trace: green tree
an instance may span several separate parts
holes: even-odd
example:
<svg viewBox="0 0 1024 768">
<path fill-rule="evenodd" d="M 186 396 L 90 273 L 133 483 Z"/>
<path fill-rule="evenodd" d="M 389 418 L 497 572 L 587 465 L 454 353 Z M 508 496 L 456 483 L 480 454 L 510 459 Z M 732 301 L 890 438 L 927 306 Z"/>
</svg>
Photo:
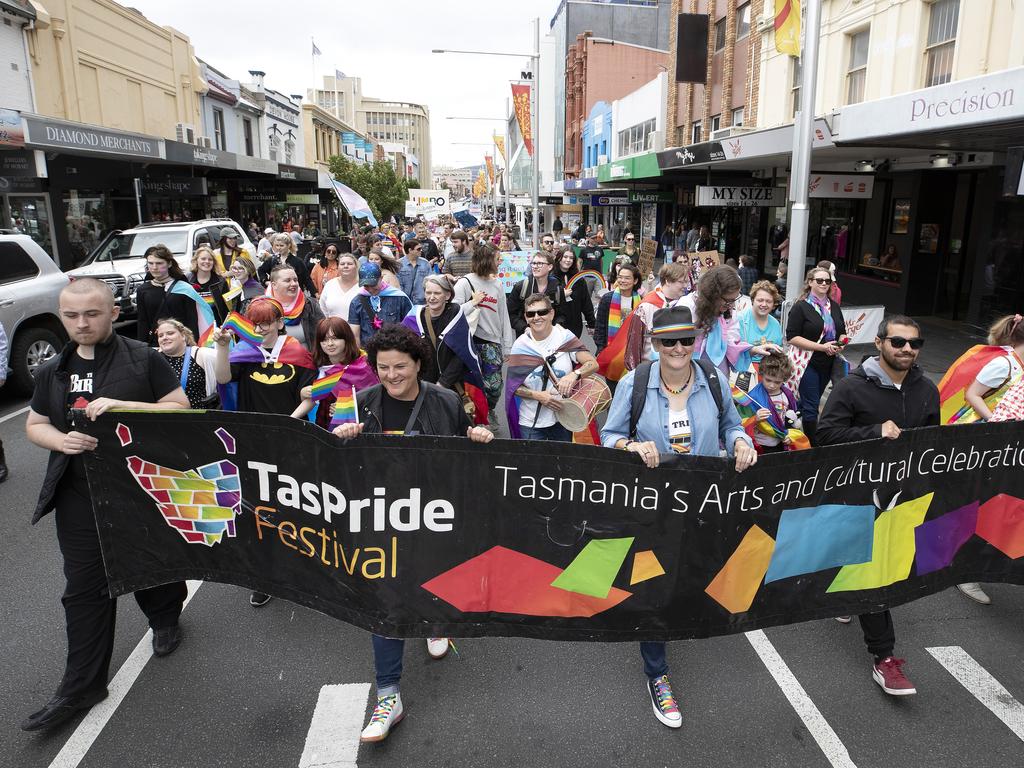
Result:
<svg viewBox="0 0 1024 768">
<path fill-rule="evenodd" d="M 375 161 L 371 163 L 360 164 L 341 156 L 332 156 L 329 160 L 329 171 L 342 183 L 351 188 L 366 199 L 377 219 L 381 222 L 394 214 L 404 214 L 409 188 L 407 181 L 398 177 L 391 165 L 385 161 Z"/>
</svg>

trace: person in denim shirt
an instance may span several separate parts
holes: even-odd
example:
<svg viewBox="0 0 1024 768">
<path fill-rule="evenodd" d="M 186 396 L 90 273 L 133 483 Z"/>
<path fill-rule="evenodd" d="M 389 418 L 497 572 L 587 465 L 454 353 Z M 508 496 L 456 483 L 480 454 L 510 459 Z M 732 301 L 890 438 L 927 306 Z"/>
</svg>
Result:
<svg viewBox="0 0 1024 768">
<path fill-rule="evenodd" d="M 348 321 L 354 333 L 357 345 L 364 346 L 384 324 L 400 324 L 413 305 L 406 294 L 389 286 L 383 281 L 380 266 L 371 262 L 359 266 L 358 272 L 360 291 L 352 300 L 349 309 Z"/>
<path fill-rule="evenodd" d="M 401 289 L 411 300 L 415 306 L 425 304 L 423 281 L 431 273 L 433 263 L 422 257 L 423 253 L 423 243 L 418 240 L 409 240 L 404 244 L 405 256 L 398 261 L 400 266 L 398 277 Z"/>
<path fill-rule="evenodd" d="M 756 463 L 757 453 L 743 429 L 731 396 L 727 377 L 718 377 L 722 404 L 721 414 L 702 368 L 691 359 L 698 332 L 689 307 L 679 306 L 658 310 L 653 317 L 652 344 L 660 359 L 651 365 L 645 401 L 633 435 L 630 428 L 630 415 L 635 377 L 639 368 L 626 374 L 618 384 L 607 420 L 601 432 L 602 446 L 636 452 L 648 467 L 658 467 L 661 454 L 720 455 L 723 447 L 730 456 L 735 455 L 736 471 L 742 471 Z M 641 642 L 640 647 L 653 712 L 659 721 L 672 728 L 681 727 L 682 718 L 669 681 L 665 642 Z"/>
</svg>

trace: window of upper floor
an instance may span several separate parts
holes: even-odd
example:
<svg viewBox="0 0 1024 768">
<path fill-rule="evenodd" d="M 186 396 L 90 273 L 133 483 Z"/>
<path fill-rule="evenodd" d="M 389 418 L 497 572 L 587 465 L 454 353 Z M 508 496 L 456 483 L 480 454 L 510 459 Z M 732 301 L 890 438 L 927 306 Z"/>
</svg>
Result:
<svg viewBox="0 0 1024 768">
<path fill-rule="evenodd" d="M 935 0 L 930 4 L 925 53 L 925 63 L 924 88 L 947 83 L 952 79 L 954 57 L 958 28 L 960 0 Z"/>
</svg>

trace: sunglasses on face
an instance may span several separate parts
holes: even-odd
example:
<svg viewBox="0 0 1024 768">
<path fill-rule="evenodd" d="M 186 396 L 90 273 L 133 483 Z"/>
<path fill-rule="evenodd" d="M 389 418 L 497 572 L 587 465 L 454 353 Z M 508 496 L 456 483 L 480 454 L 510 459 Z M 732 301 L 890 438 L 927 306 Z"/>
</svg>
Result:
<svg viewBox="0 0 1024 768">
<path fill-rule="evenodd" d="M 526 310 L 525 315 L 527 319 L 532 319 L 538 317 L 543 317 L 547 315 L 551 312 L 551 309 L 546 308 L 541 310 Z"/>
<path fill-rule="evenodd" d="M 682 339 L 658 339 L 661 345 L 666 348 L 672 348 L 679 344 L 685 347 L 689 347 L 693 346 L 695 342 L 695 338 L 684 338 Z"/>
<path fill-rule="evenodd" d="M 543 243 L 545 245 L 553 245 L 553 241 L 551 240 L 544 240 Z"/>
<path fill-rule="evenodd" d="M 633 237 L 626 237 L 625 240 L 628 241 L 633 241 L 636 239 Z"/>
<path fill-rule="evenodd" d="M 833 282 L 831 278 L 813 278 L 813 282 L 819 285 L 829 285 Z"/>
<path fill-rule="evenodd" d="M 883 339 L 888 339 L 891 346 L 895 349 L 902 349 L 909 344 L 910 348 L 916 351 L 921 349 L 926 341 L 922 338 L 917 338 L 909 339 L 897 336 L 895 337 L 880 337 Z"/>
</svg>

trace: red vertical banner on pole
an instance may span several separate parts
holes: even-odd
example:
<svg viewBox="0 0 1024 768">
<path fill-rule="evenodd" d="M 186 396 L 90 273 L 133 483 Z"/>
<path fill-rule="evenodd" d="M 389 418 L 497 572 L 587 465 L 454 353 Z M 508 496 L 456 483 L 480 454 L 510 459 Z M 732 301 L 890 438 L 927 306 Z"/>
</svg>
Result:
<svg viewBox="0 0 1024 768">
<path fill-rule="evenodd" d="M 512 84 L 513 103 L 517 119 L 526 149 L 531 157 L 533 154 L 533 140 L 531 124 L 530 84 Z"/>
</svg>

